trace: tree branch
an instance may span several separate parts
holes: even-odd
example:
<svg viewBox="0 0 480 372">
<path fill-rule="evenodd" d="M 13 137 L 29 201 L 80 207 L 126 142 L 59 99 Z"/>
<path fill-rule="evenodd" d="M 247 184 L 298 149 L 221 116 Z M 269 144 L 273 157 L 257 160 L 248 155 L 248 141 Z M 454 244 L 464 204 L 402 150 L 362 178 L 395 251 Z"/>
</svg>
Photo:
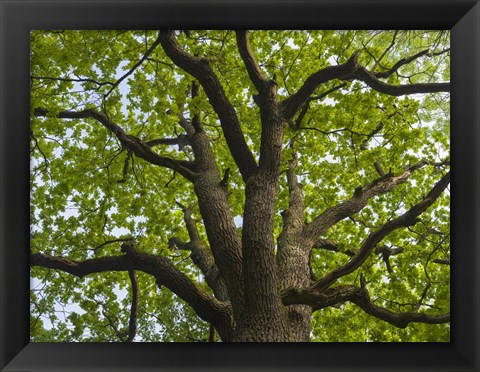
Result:
<svg viewBox="0 0 480 372">
<path fill-rule="evenodd" d="M 331 80 L 341 78 L 354 72 L 357 67 L 358 62 L 359 50 L 350 57 L 346 63 L 339 65 L 326 67 L 309 76 L 297 92 L 282 101 L 281 105 L 283 110 L 284 117 L 287 121 L 291 120 L 300 107 L 302 107 L 319 85 L 323 84 Z"/>
<path fill-rule="evenodd" d="M 146 141 L 145 144 L 150 147 L 154 147 L 160 145 L 177 145 L 179 146 L 179 150 L 182 150 L 185 146 L 189 145 L 189 143 L 188 136 L 184 134 L 180 134 L 177 138 L 162 138 L 150 140 Z"/>
<path fill-rule="evenodd" d="M 192 125 L 196 133 L 203 131 L 203 123 L 201 122 L 199 113 L 194 109 L 192 109 L 190 114 L 192 118 Z M 191 94 L 192 98 L 199 96 L 200 92 L 200 86 L 194 81 L 193 80 L 191 90 Z"/>
<path fill-rule="evenodd" d="M 399 254 L 403 252 L 405 248 L 399 247 L 395 248 L 387 246 L 388 245 L 381 245 L 383 246 L 379 246 L 375 249 L 375 253 L 381 256 L 386 266 L 388 273 L 392 274 L 393 270 L 389 261 L 390 256 Z"/>
<path fill-rule="evenodd" d="M 330 240 L 324 239 L 318 239 L 313 245 L 312 249 L 322 249 L 334 252 L 336 252 L 344 254 L 352 258 L 355 254 L 355 253 L 352 249 L 346 250 L 341 250 L 339 246 L 334 242 Z"/>
<path fill-rule="evenodd" d="M 110 89 L 104 96 L 106 98 L 119 84 L 136 70 L 149 56 L 160 43 L 160 34 L 150 47 L 139 61 L 125 74 L 121 77 L 114 83 Z"/>
<path fill-rule="evenodd" d="M 334 79 L 351 80 L 356 79 L 364 82 L 373 89 L 386 94 L 396 96 L 421 93 L 450 92 L 450 82 L 434 83 L 425 83 L 402 85 L 396 85 L 388 84 L 379 80 L 380 77 L 388 77 L 403 65 L 409 63 L 420 56 L 428 54 L 428 50 L 405 59 L 400 60 L 388 71 L 381 73 L 374 73 L 369 71 L 364 67 L 358 65 L 358 59 L 361 51 L 357 51 L 351 56 L 347 62 L 341 65 L 326 67 L 309 76 L 301 88 L 294 94 L 283 101 L 282 104 L 285 120 L 290 121 L 298 110 L 305 104 L 318 86 Z"/>
<path fill-rule="evenodd" d="M 310 106 L 310 102 L 323 99 L 331 93 L 332 93 L 346 86 L 347 84 L 348 83 L 343 83 L 335 86 L 320 94 L 319 95 L 310 97 L 302 107 L 300 113 L 293 124 L 291 120 L 289 122 L 291 129 L 297 130 L 301 129 L 301 125 L 304 118 L 307 113 Z"/>
<path fill-rule="evenodd" d="M 284 225 L 283 231 L 302 229 L 304 222 L 304 198 L 302 186 L 298 181 L 295 171 L 297 164 L 296 155 L 288 162 L 287 177 L 287 182 L 289 193 L 289 205 L 288 209 L 281 213 L 284 221 L 283 225 Z"/>
<path fill-rule="evenodd" d="M 434 203 L 448 185 L 450 181 L 450 173 L 445 174 L 430 191 L 422 201 L 415 205 L 402 215 L 386 223 L 369 235 L 363 243 L 360 249 L 350 261 L 344 265 L 330 272 L 314 284 L 311 289 L 320 292 L 324 290 L 334 283 L 337 279 L 354 271 L 363 264 L 377 244 L 386 236 L 396 229 L 415 225 L 418 221 L 417 217 Z"/>
<path fill-rule="evenodd" d="M 116 136 L 123 146 L 131 151 L 137 156 L 152 164 L 168 168 L 174 170 L 192 182 L 196 179 L 195 166 L 190 162 L 161 156 L 154 152 L 148 145 L 138 138 L 128 134 L 118 125 L 113 122 L 104 114 L 92 109 L 86 109 L 81 111 L 60 111 L 53 115 L 58 118 L 63 119 L 81 119 L 92 118 L 96 120 Z M 45 117 L 51 114 L 44 108 L 35 108 L 34 115 L 38 117 Z"/>
<path fill-rule="evenodd" d="M 242 59 L 245 65 L 249 76 L 254 85 L 260 94 L 264 94 L 268 87 L 266 78 L 256 60 L 251 49 L 247 30 L 236 30 L 236 37 L 238 49 Z"/>
<path fill-rule="evenodd" d="M 404 65 L 408 64 L 417 59 L 425 55 L 429 57 L 434 56 L 440 55 L 450 51 L 450 47 L 446 49 L 438 52 L 432 52 L 428 49 L 422 51 L 412 56 L 405 58 L 403 58 L 395 63 L 393 66 L 386 71 L 380 72 L 375 72 L 374 75 L 378 78 L 386 78 L 395 73 L 398 69 Z"/>
<path fill-rule="evenodd" d="M 136 333 L 137 325 L 137 318 L 138 304 L 139 298 L 138 283 L 136 275 L 135 270 L 129 270 L 128 274 L 131 282 L 132 297 L 130 315 L 128 333 L 128 337 L 125 342 L 132 342 L 135 337 Z"/>
<path fill-rule="evenodd" d="M 193 122 L 183 124 L 189 138 L 195 158 L 195 163 L 197 174 L 194 184 L 194 189 L 212 253 L 220 274 L 228 289 L 228 296 L 235 311 L 240 311 L 243 305 L 242 255 L 241 241 L 228 203 L 228 196 L 217 165 L 210 141 L 206 133 L 202 128 L 199 115 L 192 110 L 190 114 Z M 191 96 L 195 97 L 198 92 L 198 85 L 193 83 Z M 178 118 L 184 118 L 181 111 Z"/>
<path fill-rule="evenodd" d="M 398 31 L 397 29 L 394 33 L 392 40 L 388 47 L 384 50 L 380 57 L 377 59 L 374 58 L 375 62 L 374 67 L 373 65 L 372 70 L 373 72 L 376 68 L 380 63 L 380 62 L 385 56 L 391 48 L 395 45 L 396 37 L 398 33 Z"/>
<path fill-rule="evenodd" d="M 400 184 L 405 183 L 410 176 L 412 172 L 423 167 L 428 164 L 435 164 L 428 161 L 420 161 L 419 163 L 406 167 L 403 173 L 399 176 L 395 176 L 391 173 L 386 174 L 378 178 L 365 186 L 356 188 L 354 196 L 350 199 L 328 209 L 317 217 L 305 227 L 303 234 L 305 238 L 313 243 L 322 234 L 329 228 L 339 221 L 357 213 L 366 206 L 369 199 L 377 195 L 386 193 L 392 191 Z"/>
<path fill-rule="evenodd" d="M 62 257 L 54 257 L 36 253 L 30 256 L 30 265 L 59 270 L 81 277 L 91 274 L 109 271 L 123 271 L 138 270 L 154 276 L 158 285 L 166 287 L 190 305 L 201 319 L 213 323 L 223 338 L 230 339 L 233 331 L 231 327 L 231 309 L 228 305 L 217 300 L 194 284 L 187 276 L 180 271 L 166 258 L 141 252 L 132 245 L 123 243 L 122 250 L 125 254 L 121 256 L 113 256 L 77 261 Z"/>
<path fill-rule="evenodd" d="M 228 301 L 228 292 L 224 281 L 220 274 L 212 254 L 208 247 L 201 241 L 199 233 L 191 214 L 192 210 L 192 206 L 187 207 L 177 202 L 184 213 L 184 219 L 191 242 L 185 243 L 176 237 L 169 239 L 169 245 L 174 245 L 179 249 L 192 251 L 190 257 L 194 263 L 202 272 L 209 287 L 213 290 L 215 297 L 222 301 Z"/>
<path fill-rule="evenodd" d="M 188 208 L 182 204 L 178 202 L 175 203 L 181 208 L 181 209 L 184 214 L 184 219 L 191 242 L 195 243 L 199 243 L 200 241 L 200 236 L 197 228 L 195 222 L 192 217 L 192 210 L 193 208 L 191 204 Z"/>
<path fill-rule="evenodd" d="M 299 247 L 298 234 L 304 228 L 304 197 L 301 184 L 298 181 L 295 172 L 297 161 L 295 156 L 288 162 L 287 177 L 287 181 L 289 192 L 289 207 L 281 213 L 283 220 L 283 227 L 278 239 L 276 261 L 276 267 L 278 274 L 279 287 L 283 289 L 292 286 L 298 286 L 307 285 L 309 279 L 307 274 L 310 272 L 301 264 L 308 266 L 309 262 L 307 261 L 308 255 Z M 303 277 L 301 280 L 297 277 L 303 273 Z"/>
<path fill-rule="evenodd" d="M 343 78 L 348 79 L 346 80 L 357 79 L 363 81 L 371 88 L 382 93 L 394 96 L 399 96 L 411 94 L 425 93 L 446 92 L 450 92 L 450 82 L 432 83 L 424 83 L 401 85 L 394 85 L 385 83 L 379 80 L 376 75 L 367 70 L 363 67 L 358 67 L 354 73 Z"/>
<path fill-rule="evenodd" d="M 104 304 L 98 303 L 97 301 L 97 305 L 101 305 L 103 306 L 102 310 L 102 313 L 105 318 L 117 337 L 121 342 L 125 342 L 125 341 L 124 337 L 120 331 L 112 318 L 105 309 Z"/>
<path fill-rule="evenodd" d="M 257 168 L 256 162 L 244 138 L 236 112 L 226 96 L 223 88 L 213 70 L 209 64 L 207 59 L 194 57 L 183 51 L 175 38 L 173 31 L 161 31 L 160 36 L 160 40 L 163 48 L 166 53 L 176 65 L 195 77 L 201 84 L 212 106 L 219 117 L 224 135 L 228 146 L 245 182 Z"/>
<path fill-rule="evenodd" d="M 429 51 L 429 49 L 427 49 L 407 58 L 403 58 L 396 62 L 391 68 L 386 71 L 380 72 L 375 72 L 374 75 L 378 78 L 386 78 L 393 74 L 394 73 L 402 66 L 407 64 L 424 55 L 428 55 Z"/>
<path fill-rule="evenodd" d="M 330 288 L 323 293 L 318 293 L 308 289 L 304 289 L 290 288 L 282 293 L 282 300 L 285 306 L 296 304 L 303 304 L 311 306 L 314 310 L 318 310 L 341 303 L 348 301 L 355 304 L 368 314 L 385 321 L 399 328 L 406 328 L 410 322 L 415 322 L 433 324 L 441 324 L 450 322 L 450 313 L 438 315 L 433 315 L 416 312 L 395 313 L 385 308 L 377 306 L 371 302 L 370 297 L 366 289 L 357 287 L 352 285 L 344 285 Z"/>
<path fill-rule="evenodd" d="M 287 182 L 289 193 L 289 205 L 287 209 L 281 213 L 283 220 L 283 228 L 277 240 L 277 253 L 275 256 L 275 264 L 277 276 L 277 288 L 281 290 L 291 287 L 305 287 L 309 285 L 312 280 L 312 274 L 309 248 L 304 245 L 298 238 L 304 226 L 304 197 L 301 184 L 298 181 L 295 169 L 297 165 L 296 153 L 293 153 L 292 159 L 288 162 L 287 175 Z M 302 340 L 305 341 L 309 339 L 305 326 L 305 319 L 309 319 L 311 314 L 311 309 L 306 306 L 298 305 L 286 309 L 289 322 L 290 333 L 294 339 L 298 341 Z"/>
<path fill-rule="evenodd" d="M 75 261 L 65 257 L 49 256 L 38 253 L 30 256 L 30 266 L 39 266 L 51 269 L 60 270 L 79 277 L 81 278 L 90 274 L 111 271 L 127 271 L 133 268 L 133 264 L 128 260 L 126 256 L 114 256 L 91 259 L 84 261 Z"/>
<path fill-rule="evenodd" d="M 39 80 L 63 81 L 68 82 L 89 82 L 95 84 L 99 86 L 108 85 L 112 85 L 112 86 L 116 83 L 108 82 L 100 82 L 93 79 L 87 78 L 60 78 L 54 77 L 40 76 L 36 76 L 30 75 L 30 79 Z"/>
<path fill-rule="evenodd" d="M 360 146 L 361 151 L 362 150 L 366 150 L 368 145 L 368 143 L 372 137 L 373 137 L 382 130 L 384 126 L 383 122 L 380 122 L 374 130 L 368 134 L 366 139 L 363 140 Z M 380 171 L 379 173 L 381 173 Z"/>
<path fill-rule="evenodd" d="M 108 240 L 102 243 L 94 248 L 90 249 L 93 250 L 95 252 L 99 251 L 98 250 L 106 245 L 115 243 L 122 242 L 130 241 L 134 238 L 132 237 L 127 237 L 125 238 L 120 238 L 116 239 Z"/>
</svg>

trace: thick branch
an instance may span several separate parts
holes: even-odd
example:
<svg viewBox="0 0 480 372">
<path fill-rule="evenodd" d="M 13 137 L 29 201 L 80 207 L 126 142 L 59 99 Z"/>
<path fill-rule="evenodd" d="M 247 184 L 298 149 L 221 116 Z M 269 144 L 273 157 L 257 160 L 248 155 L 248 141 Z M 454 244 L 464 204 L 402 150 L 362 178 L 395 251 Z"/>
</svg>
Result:
<svg viewBox="0 0 480 372">
<path fill-rule="evenodd" d="M 386 223 L 369 235 L 363 243 L 360 249 L 352 259 L 346 264 L 330 272 L 314 284 L 311 288 L 320 292 L 334 283 L 337 279 L 354 271 L 363 264 L 377 244 L 386 236 L 396 229 L 415 225 L 418 221 L 417 217 L 433 204 L 449 184 L 450 180 L 450 173 L 442 177 L 422 201 L 415 205 L 402 215 Z"/>
<path fill-rule="evenodd" d="M 184 214 L 184 219 L 191 242 L 196 243 L 200 242 L 200 236 L 197 228 L 195 222 L 192 217 L 192 211 L 193 207 L 191 205 L 187 207 L 178 202 L 177 203 L 177 204 L 182 210 Z"/>
<path fill-rule="evenodd" d="M 307 249 L 298 238 L 304 226 L 304 197 L 301 184 L 298 181 L 295 170 L 297 163 L 295 154 L 288 164 L 287 175 L 287 181 L 289 192 L 289 205 L 287 209 L 282 212 L 283 222 L 283 228 L 277 240 L 277 253 L 275 258 L 277 277 L 277 287 L 281 290 L 291 287 L 305 287 L 310 284 L 312 275 L 310 261 L 310 255 Z M 309 336 L 306 325 L 311 317 L 311 309 L 306 306 L 300 305 L 295 306 L 291 306 L 287 308 L 287 315 L 289 322 L 290 333 L 293 339 L 297 341 L 309 341 Z"/>
<path fill-rule="evenodd" d="M 411 94 L 425 93 L 446 92 L 450 92 L 450 82 L 432 83 L 424 83 L 400 85 L 393 85 L 380 81 L 375 74 L 367 70 L 363 67 L 358 67 L 354 73 L 346 77 L 346 79 L 357 79 L 364 82 L 373 89 L 382 93 L 394 96 L 399 96 Z"/>
<path fill-rule="evenodd" d="M 234 222 L 233 216 L 228 204 L 227 193 L 225 189 L 225 184 L 222 180 L 208 136 L 202 128 L 199 115 L 193 110 L 190 114 L 192 120 L 190 124 L 185 122 L 181 125 L 186 129 L 195 158 L 197 177 L 194 182 L 194 189 L 212 253 L 220 274 L 228 288 L 228 297 L 235 311 L 241 311 L 243 304 L 243 293 L 241 240 Z M 198 84 L 192 84 L 192 98 L 198 94 Z M 183 119 L 183 114 L 179 113 L 179 118 Z M 197 256 L 193 254 L 192 259 Z"/>
<path fill-rule="evenodd" d="M 318 100 L 321 100 L 330 94 L 342 88 L 347 85 L 346 83 L 342 83 L 342 84 L 337 85 L 320 94 L 319 95 L 310 97 L 302 107 L 301 111 L 297 118 L 296 117 L 295 123 L 289 122 L 291 129 L 298 130 L 301 128 L 302 122 L 304 118 L 307 113 L 310 106 L 310 102 Z"/>
<path fill-rule="evenodd" d="M 328 209 L 317 217 L 309 224 L 305 228 L 303 233 L 304 237 L 313 243 L 322 234 L 329 228 L 339 221 L 345 218 L 356 214 L 366 206 L 369 199 L 377 195 L 389 192 L 393 190 L 399 185 L 407 181 L 413 171 L 432 163 L 427 161 L 422 161 L 418 163 L 407 167 L 399 177 L 389 173 L 382 176 L 370 183 L 362 187 L 358 187 L 355 191 L 354 196 L 350 199 Z"/>
<path fill-rule="evenodd" d="M 189 137 L 189 139 L 195 158 L 195 162 L 198 172 L 198 176 L 195 182 L 195 192 L 211 249 L 211 253 L 200 240 L 196 227 L 190 216 L 191 210 L 185 216 L 185 220 L 191 241 L 185 246 L 192 251 L 191 257 L 193 261 L 203 272 L 207 282 L 214 292 L 216 297 L 222 299 L 230 299 L 235 309 L 240 310 L 243 302 L 243 293 L 241 275 L 241 244 L 228 203 L 226 188 L 226 179 L 222 180 L 209 139 L 202 127 L 199 115 L 195 112 L 190 112 L 192 119 L 191 123 L 186 123 L 183 114 L 178 114 Z M 199 85 L 193 83 L 192 88 L 192 98 L 198 95 Z M 179 204 L 186 213 L 188 208 Z M 224 283 L 229 290 L 226 294 Z"/>
<path fill-rule="evenodd" d="M 190 114 L 192 118 L 192 122 L 191 123 L 194 131 L 198 133 L 199 132 L 203 131 L 203 126 L 200 119 L 200 116 L 196 109 L 192 108 Z M 200 95 L 200 86 L 194 81 L 192 82 L 191 91 L 191 95 L 192 99 Z"/>
<path fill-rule="evenodd" d="M 345 64 L 334 66 L 329 66 L 320 70 L 308 77 L 302 87 L 293 95 L 284 100 L 282 104 L 285 120 L 290 121 L 298 110 L 305 104 L 318 86 L 334 79 L 352 80 L 356 79 L 364 82 L 373 89 L 389 95 L 398 96 L 421 93 L 450 92 L 450 82 L 434 83 L 425 83 L 401 85 L 393 85 L 380 81 L 379 78 L 388 77 L 400 67 L 423 55 L 428 54 L 428 51 L 424 51 L 413 56 L 399 61 L 388 71 L 381 73 L 374 73 L 369 71 L 364 67 L 358 65 L 358 58 L 361 51 L 356 51 Z"/>
<path fill-rule="evenodd" d="M 31 255 L 30 260 L 31 266 L 39 266 L 51 269 L 54 269 L 63 271 L 81 278 L 90 274 L 111 271 L 127 271 L 133 268 L 133 264 L 128 260 L 126 256 L 116 256 L 97 258 L 84 261 L 75 261 L 68 258 L 62 257 L 47 256 L 39 253 Z"/>
<path fill-rule="evenodd" d="M 170 239 L 168 244 L 174 245 L 179 249 L 192 251 L 190 257 L 194 263 L 202 272 L 209 287 L 213 290 L 215 297 L 222 301 L 228 301 L 228 293 L 223 279 L 220 274 L 217 266 L 210 250 L 201 240 L 198 230 L 192 217 L 191 216 L 192 206 L 186 207 L 179 203 L 176 203 L 181 207 L 184 214 L 184 219 L 191 242 L 185 243 L 176 237 Z"/>
<path fill-rule="evenodd" d="M 161 156 L 156 153 L 145 143 L 136 137 L 129 135 L 118 125 L 113 122 L 104 114 L 92 109 L 87 109 L 80 111 L 61 111 L 55 114 L 55 117 L 62 119 L 81 119 L 92 118 L 96 120 L 116 136 L 123 146 L 131 151 L 137 156 L 152 164 L 172 169 L 179 173 L 186 178 L 193 182 L 195 179 L 194 165 L 187 161 L 183 161 Z M 44 108 L 35 108 L 34 115 L 38 117 L 44 117 L 49 115 L 49 111 Z"/>
<path fill-rule="evenodd" d="M 409 323 L 414 322 L 433 324 L 441 324 L 450 322 L 450 314 L 432 315 L 423 313 L 413 312 L 395 313 L 385 308 L 373 304 L 366 289 L 350 285 L 332 287 L 323 293 L 318 293 L 308 289 L 304 289 L 290 288 L 282 293 L 282 300 L 284 305 L 301 304 L 309 305 L 315 310 L 321 309 L 348 301 L 354 303 L 368 314 L 385 321 L 397 327 L 402 328 L 407 327 Z"/>
<path fill-rule="evenodd" d="M 194 57 L 182 50 L 175 37 L 173 31 L 161 31 L 160 38 L 162 46 L 166 53 L 176 65 L 195 77 L 201 84 L 212 106 L 219 117 L 227 144 L 238 167 L 245 182 L 257 168 L 256 162 L 252 154 L 245 141 L 236 112 L 226 96 L 223 88 L 213 70 L 209 64 L 207 59 Z"/>
<path fill-rule="evenodd" d="M 289 207 L 281 213 L 283 218 L 283 227 L 278 239 L 278 243 L 276 259 L 276 267 L 278 274 L 278 286 L 282 289 L 294 286 L 306 286 L 310 280 L 308 266 L 308 252 L 300 248 L 302 246 L 298 239 L 298 233 L 301 232 L 304 226 L 304 197 L 301 184 L 298 182 L 295 170 L 297 162 L 294 156 L 288 163 L 287 176 L 287 181 L 289 192 Z"/>
<path fill-rule="evenodd" d="M 300 89 L 296 93 L 282 101 L 282 105 L 284 118 L 288 121 L 290 121 L 298 110 L 298 109 L 304 105 L 312 94 L 313 94 L 317 87 L 331 80 L 343 77 L 354 72 L 357 67 L 359 52 L 357 50 L 349 59 L 346 63 L 339 65 L 326 67 L 320 70 L 308 77 Z"/>
<path fill-rule="evenodd" d="M 296 156 L 294 155 L 292 159 L 288 162 L 287 177 L 287 182 L 289 193 L 289 206 L 286 210 L 282 212 L 283 222 L 283 229 L 281 235 L 295 233 L 302 229 L 304 224 L 304 198 L 302 186 L 298 181 L 295 171 L 297 164 Z"/>
<path fill-rule="evenodd" d="M 230 308 L 225 304 L 220 302 L 205 292 L 196 285 L 184 274 L 180 271 L 166 258 L 141 252 L 130 244 L 122 244 L 122 250 L 125 254 L 121 256 L 115 256 L 90 259 L 83 261 L 77 261 L 62 257 L 54 257 L 36 253 L 30 256 L 30 266 L 39 266 L 63 271 L 79 277 L 83 277 L 90 274 L 111 271 L 123 271 L 138 270 L 154 276 L 158 284 L 168 288 L 192 307 L 201 319 L 214 324 L 219 333 L 223 332 L 222 337 L 230 337 L 231 332 L 230 317 Z"/>
<path fill-rule="evenodd" d="M 302 185 L 298 181 L 295 171 L 297 165 L 296 156 L 288 163 L 287 176 L 287 181 L 289 192 L 289 212 L 303 223 L 304 203 L 304 197 L 302 189 Z"/>
<path fill-rule="evenodd" d="M 242 59 L 245 65 L 249 76 L 254 85 L 260 94 L 265 94 L 267 87 L 267 81 L 256 60 L 251 49 L 247 30 L 236 30 L 236 36 L 238 49 Z"/>
</svg>

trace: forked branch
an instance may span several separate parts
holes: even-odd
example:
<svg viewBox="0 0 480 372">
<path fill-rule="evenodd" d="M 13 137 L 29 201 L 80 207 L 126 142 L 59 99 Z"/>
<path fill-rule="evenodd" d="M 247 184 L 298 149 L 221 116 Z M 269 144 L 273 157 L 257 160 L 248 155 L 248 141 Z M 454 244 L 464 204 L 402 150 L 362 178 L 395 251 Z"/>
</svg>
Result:
<svg viewBox="0 0 480 372">
<path fill-rule="evenodd" d="M 393 190 L 399 185 L 406 182 L 413 172 L 427 165 L 434 165 L 438 164 L 424 160 L 418 163 L 408 166 L 404 170 L 402 174 L 396 176 L 392 173 L 388 173 L 378 178 L 366 185 L 356 188 L 353 197 L 343 202 L 328 209 L 318 216 L 309 224 L 305 228 L 303 234 L 305 238 L 313 243 L 322 234 L 339 221 L 357 213 L 365 207 L 371 198 L 381 194 L 387 193 Z"/>
<path fill-rule="evenodd" d="M 160 36 L 160 40 L 163 48 L 172 61 L 179 67 L 196 78 L 202 86 L 213 108 L 219 117 L 224 135 L 228 146 L 244 180 L 248 179 L 257 167 L 255 159 L 248 146 L 242 132 L 237 114 L 234 108 L 226 96 L 222 86 L 206 58 L 200 58 L 192 56 L 184 51 L 177 42 L 173 31 L 161 31 Z"/>
<path fill-rule="evenodd" d="M 361 80 L 371 88 L 385 94 L 396 96 L 423 93 L 450 92 L 450 82 L 409 84 L 399 85 L 389 84 L 379 80 L 379 78 L 388 77 L 396 71 L 402 66 L 413 61 L 423 55 L 429 54 L 427 50 L 413 56 L 399 61 L 387 71 L 382 73 L 376 73 L 369 71 L 358 63 L 359 56 L 361 51 L 357 51 L 343 64 L 323 68 L 308 77 L 298 91 L 289 97 L 282 101 L 283 113 L 286 120 L 290 121 L 298 110 L 307 102 L 309 98 L 319 86 L 327 82 L 335 79 L 346 80 Z"/>
<path fill-rule="evenodd" d="M 450 173 L 446 173 L 436 184 L 425 197 L 422 201 L 415 205 L 402 215 L 386 223 L 372 233 L 366 238 L 358 252 L 351 259 L 348 263 L 330 272 L 314 284 L 311 289 L 319 292 L 323 291 L 335 282 L 339 278 L 348 274 L 354 271 L 363 264 L 376 246 L 382 239 L 395 230 L 401 228 L 415 225 L 418 221 L 417 217 L 430 207 L 446 188 L 449 184 L 450 180 Z"/>
<path fill-rule="evenodd" d="M 115 123 L 106 115 L 93 109 L 86 109 L 79 111 L 69 111 L 65 110 L 51 115 L 61 119 L 82 119 L 91 118 L 96 120 L 116 136 L 122 145 L 126 148 L 131 151 L 137 156 L 152 164 L 168 168 L 177 172 L 189 180 L 193 182 L 196 177 L 195 168 L 194 164 L 188 161 L 178 160 L 168 157 L 161 156 L 153 151 L 148 144 L 136 137 L 126 133 L 125 130 Z M 45 117 L 51 114 L 44 108 L 35 108 L 34 115 L 38 117 Z"/>
</svg>

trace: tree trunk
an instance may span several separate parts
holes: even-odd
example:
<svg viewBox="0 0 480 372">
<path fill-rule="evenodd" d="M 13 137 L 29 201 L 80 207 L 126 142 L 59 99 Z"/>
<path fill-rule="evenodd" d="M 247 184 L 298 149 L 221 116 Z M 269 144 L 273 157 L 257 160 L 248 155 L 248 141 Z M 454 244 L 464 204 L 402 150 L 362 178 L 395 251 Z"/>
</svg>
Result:
<svg viewBox="0 0 480 372">
<path fill-rule="evenodd" d="M 271 177 L 259 170 L 255 175 L 250 178 L 246 186 L 246 198 L 242 238 L 243 254 L 243 270 L 245 301 L 244 308 L 239 320 L 236 335 L 236 341 L 268 341 L 275 342 L 288 341 L 288 329 L 285 314 L 276 283 L 273 229 L 275 195 L 277 191 L 277 183 L 275 177 Z"/>
</svg>

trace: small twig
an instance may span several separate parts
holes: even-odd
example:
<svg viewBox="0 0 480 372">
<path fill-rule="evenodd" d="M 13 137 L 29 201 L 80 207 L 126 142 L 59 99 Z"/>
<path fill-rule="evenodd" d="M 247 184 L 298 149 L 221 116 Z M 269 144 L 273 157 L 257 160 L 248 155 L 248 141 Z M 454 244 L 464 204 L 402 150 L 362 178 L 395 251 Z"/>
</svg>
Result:
<svg viewBox="0 0 480 372">
<path fill-rule="evenodd" d="M 122 238 L 110 240 L 108 240 L 96 247 L 92 249 L 89 250 L 96 252 L 101 248 L 106 245 L 114 243 L 121 242 L 129 241 L 133 240 L 133 237 L 128 237 L 126 238 Z"/>
</svg>

